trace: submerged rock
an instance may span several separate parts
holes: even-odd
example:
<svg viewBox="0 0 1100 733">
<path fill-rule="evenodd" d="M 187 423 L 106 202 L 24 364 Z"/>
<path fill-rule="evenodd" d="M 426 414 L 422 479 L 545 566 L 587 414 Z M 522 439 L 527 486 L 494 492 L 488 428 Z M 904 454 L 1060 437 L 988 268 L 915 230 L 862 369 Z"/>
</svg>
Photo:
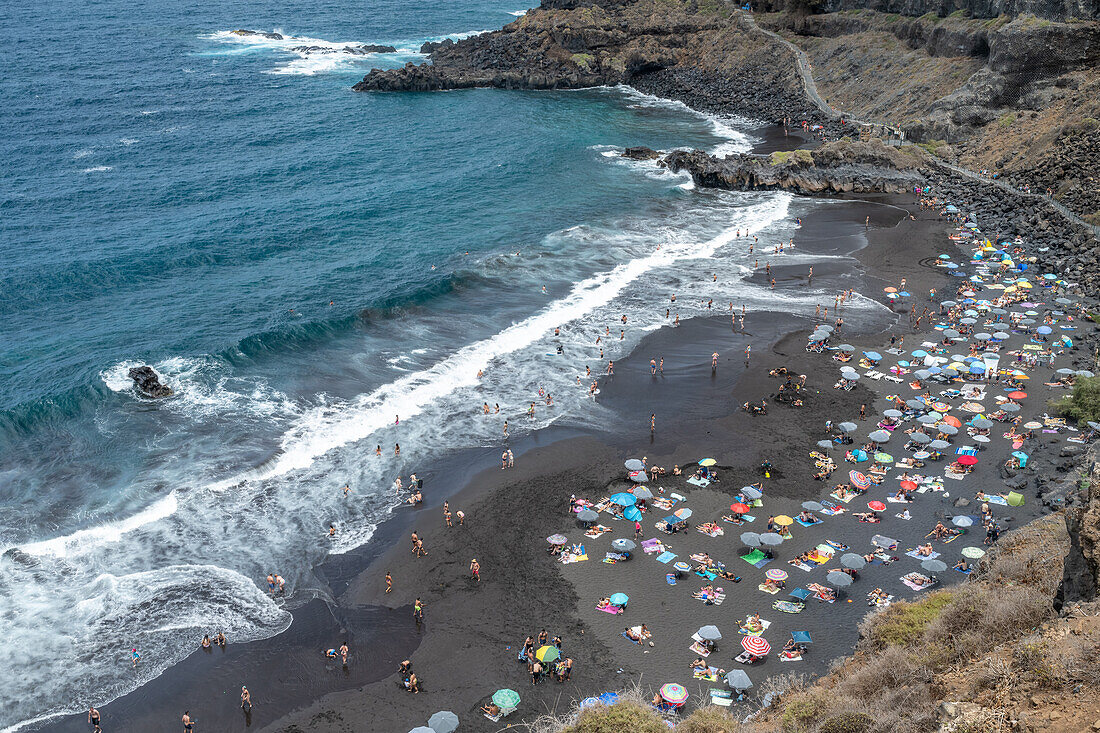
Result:
<svg viewBox="0 0 1100 733">
<path fill-rule="evenodd" d="M 128 371 L 128 375 L 135 383 L 136 388 L 145 396 L 153 398 L 160 398 L 169 396 L 173 394 L 172 390 L 161 382 L 156 372 L 150 366 L 145 365 L 132 368 Z"/>
<path fill-rule="evenodd" d="M 284 36 L 278 33 L 272 32 L 266 32 L 243 29 L 237 29 L 231 32 L 239 36 L 252 36 L 256 35 L 273 40 L 284 40 Z"/>
<path fill-rule="evenodd" d="M 622 157 L 634 160 L 653 160 L 660 157 L 660 153 L 650 148 L 642 146 L 636 147 L 628 147 L 622 152 Z"/>
</svg>

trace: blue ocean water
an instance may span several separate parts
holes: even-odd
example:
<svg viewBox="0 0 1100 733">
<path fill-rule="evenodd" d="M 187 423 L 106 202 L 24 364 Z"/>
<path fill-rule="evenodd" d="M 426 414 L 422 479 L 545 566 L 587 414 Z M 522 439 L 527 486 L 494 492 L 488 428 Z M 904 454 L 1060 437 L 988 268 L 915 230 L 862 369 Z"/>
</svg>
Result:
<svg viewBox="0 0 1100 733">
<path fill-rule="evenodd" d="M 722 276 L 706 296 L 788 308 L 799 298 L 748 285 L 747 232 L 785 238 L 793 224 L 791 196 L 702 192 L 652 164 L 623 161 L 614 151 L 625 145 L 747 150 L 755 128 L 745 120 L 719 120 L 625 89 L 530 93 L 483 90 L 429 94 L 356 94 L 350 88 L 368 69 L 418 61 L 422 42 L 500 27 L 524 9 L 498 0 L 422 4 L 390 1 L 203 5 L 103 1 L 0 8 L 0 28 L 29 42 L 5 43 L 12 55 L 0 80 L 3 174 L 0 185 L 0 611 L 13 643 L 0 648 L 0 728 L 113 699 L 186 656 L 202 633 L 223 630 L 235 640 L 271 636 L 290 621 L 286 606 L 325 592 L 310 573 L 317 561 L 366 541 L 396 499 L 390 483 L 445 451 L 499 442 L 504 418 L 525 431 L 558 422 L 606 420 L 588 394 L 584 368 L 625 353 L 648 331 L 661 327 L 668 292 L 680 292 L 683 318 L 700 311 L 700 265 Z M 125 371 L 141 362 L 153 365 L 177 395 L 155 403 L 134 394 Z M 267 572 L 281 572 L 292 588 L 289 602 L 272 602 L 259 586 Z M 399 53 L 357 58 L 340 49 L 352 43 L 394 44 Z M 624 340 L 594 341 L 622 313 L 632 314 Z M 555 407 L 522 417 L 539 388 L 555 394 Z M 239 28 L 281 33 L 281 40 L 231 34 Z M 146 660 L 135 674 L 126 660 L 136 645 Z M 502 406 L 490 419 L 480 414 L 483 402 Z M 325 46 L 331 53 L 294 52 L 297 46 Z M 341 527 L 335 543 L 324 535 L 330 521 Z M 350 502 L 338 490 L 347 481 L 354 487 Z"/>
</svg>

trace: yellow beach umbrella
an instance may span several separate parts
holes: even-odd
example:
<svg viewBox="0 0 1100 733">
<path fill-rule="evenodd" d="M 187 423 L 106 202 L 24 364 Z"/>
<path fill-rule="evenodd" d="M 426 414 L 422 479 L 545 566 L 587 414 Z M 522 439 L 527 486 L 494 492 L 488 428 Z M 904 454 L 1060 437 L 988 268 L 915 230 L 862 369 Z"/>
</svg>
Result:
<svg viewBox="0 0 1100 733">
<path fill-rule="evenodd" d="M 548 663 L 555 661 L 560 657 L 560 652 L 556 647 L 547 645 L 539 648 L 535 653 L 535 657 L 541 662 Z"/>
<path fill-rule="evenodd" d="M 779 515 L 774 518 L 774 522 L 782 526 L 788 526 L 794 523 L 794 520 L 790 516 L 784 515 Z"/>
</svg>

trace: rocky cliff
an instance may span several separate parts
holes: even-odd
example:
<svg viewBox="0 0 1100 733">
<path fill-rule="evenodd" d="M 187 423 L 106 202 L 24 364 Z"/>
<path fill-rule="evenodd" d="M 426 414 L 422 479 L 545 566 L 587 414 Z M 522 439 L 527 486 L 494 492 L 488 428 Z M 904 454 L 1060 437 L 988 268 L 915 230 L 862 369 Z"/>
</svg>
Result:
<svg viewBox="0 0 1100 733">
<path fill-rule="evenodd" d="M 827 144 L 813 151 L 799 150 L 764 157 L 741 154 L 718 158 L 699 151 L 675 151 L 662 159 L 660 164 L 675 172 L 687 171 L 697 186 L 735 190 L 783 189 L 805 194 L 852 193 L 898 193 L 909 191 L 926 179 L 915 170 L 921 159 L 888 147 L 877 141 L 866 143 L 841 141 Z"/>
<path fill-rule="evenodd" d="M 766 10 L 780 10 L 802 12 L 832 13 L 850 10 L 868 9 L 880 12 L 915 17 L 931 14 L 941 18 L 956 13 L 962 13 L 975 18 L 995 18 L 1001 16 L 1018 16 L 1027 14 L 1046 20 L 1089 19 L 1100 19 L 1100 4 L 1094 0 L 765 0 L 756 7 Z"/>
</svg>

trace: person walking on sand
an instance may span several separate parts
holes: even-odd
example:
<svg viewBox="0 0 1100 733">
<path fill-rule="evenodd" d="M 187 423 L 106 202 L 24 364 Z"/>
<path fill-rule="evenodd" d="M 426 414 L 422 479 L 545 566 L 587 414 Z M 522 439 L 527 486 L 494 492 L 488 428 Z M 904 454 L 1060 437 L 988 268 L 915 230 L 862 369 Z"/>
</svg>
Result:
<svg viewBox="0 0 1100 733">
<path fill-rule="evenodd" d="M 651 434 L 655 433 L 655 414 L 651 414 L 650 423 Z"/>
<path fill-rule="evenodd" d="M 642 526 L 640 521 L 636 520 L 634 524 L 634 536 L 635 540 L 639 539 L 643 535 Z"/>
<path fill-rule="evenodd" d="M 346 668 L 348 665 L 349 647 L 345 641 L 339 648 L 339 652 L 341 656 L 342 664 Z"/>
<path fill-rule="evenodd" d="M 750 362 L 751 352 L 751 345 L 746 345 L 745 350 L 745 364 L 747 368 Z"/>
<path fill-rule="evenodd" d="M 242 686 L 241 695 L 241 707 L 246 715 L 252 713 L 252 703 L 250 693 L 246 686 Z"/>
<path fill-rule="evenodd" d="M 461 510 L 456 511 L 456 516 L 458 520 L 459 526 L 464 526 L 465 513 Z"/>
<path fill-rule="evenodd" d="M 866 404 L 861 404 L 859 418 L 862 421 L 866 420 Z"/>
<path fill-rule="evenodd" d="M 507 449 L 507 464 L 510 469 L 515 466 L 515 460 L 514 455 L 511 449 Z"/>
<path fill-rule="evenodd" d="M 385 575 L 385 579 L 386 587 L 385 593 L 388 594 L 392 591 L 393 581 L 391 573 L 388 570 Z"/>
<path fill-rule="evenodd" d="M 474 580 L 479 583 L 480 581 L 480 565 L 476 559 L 471 560 L 470 569 L 471 573 Z"/>
<path fill-rule="evenodd" d="M 189 733 L 194 730 L 194 726 L 195 722 L 189 715 L 189 711 L 185 711 L 181 719 L 186 733 Z"/>
<path fill-rule="evenodd" d="M 712 354 L 711 362 L 712 372 L 715 372 L 717 367 L 719 356 L 718 352 L 714 351 Z"/>
<path fill-rule="evenodd" d="M 502 452 L 501 459 L 501 469 L 503 470 L 507 468 L 507 450 Z"/>
<path fill-rule="evenodd" d="M 415 622 L 419 625 L 423 620 L 424 605 L 421 599 L 419 597 L 415 599 L 413 606 L 413 615 Z"/>
<path fill-rule="evenodd" d="M 94 706 L 90 706 L 88 712 L 88 723 L 93 727 L 93 733 L 101 733 L 100 722 L 101 718 L 100 713 Z"/>
<path fill-rule="evenodd" d="M 657 367 L 655 359 L 651 359 L 650 361 L 650 365 L 651 375 L 656 375 L 657 371 Z"/>
</svg>

